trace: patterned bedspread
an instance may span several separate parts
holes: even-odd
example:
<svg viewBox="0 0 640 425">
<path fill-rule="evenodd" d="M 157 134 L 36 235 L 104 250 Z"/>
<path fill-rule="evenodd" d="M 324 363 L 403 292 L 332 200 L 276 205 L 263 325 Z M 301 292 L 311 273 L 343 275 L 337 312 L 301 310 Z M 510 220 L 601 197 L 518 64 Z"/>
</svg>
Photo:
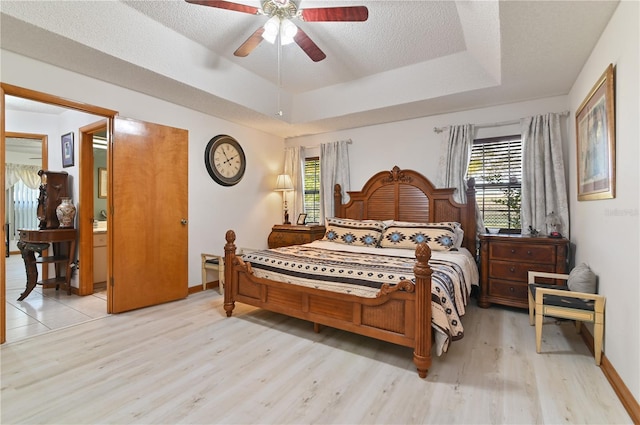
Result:
<svg viewBox="0 0 640 425">
<path fill-rule="evenodd" d="M 415 262 L 414 251 L 386 248 L 353 247 L 326 241 L 317 241 L 309 244 L 293 246 L 254 252 L 244 255 L 243 259 L 251 263 L 254 273 L 257 277 L 365 297 L 375 297 L 382 284 L 394 285 L 406 278 L 414 281 L 413 268 Z M 478 285 L 478 271 L 472 257 L 466 249 L 459 251 L 433 251 L 429 263 L 433 271 L 432 280 L 432 326 L 436 332 L 436 353 L 439 355 L 447 350 L 450 341 L 462 338 L 465 333 L 460 318 L 464 315 L 471 285 Z"/>
</svg>

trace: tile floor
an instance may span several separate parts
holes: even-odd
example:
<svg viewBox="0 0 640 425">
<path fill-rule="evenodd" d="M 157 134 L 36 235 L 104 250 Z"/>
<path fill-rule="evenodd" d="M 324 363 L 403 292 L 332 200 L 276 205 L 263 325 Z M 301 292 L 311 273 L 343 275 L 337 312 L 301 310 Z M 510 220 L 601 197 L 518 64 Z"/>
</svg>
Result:
<svg viewBox="0 0 640 425">
<path fill-rule="evenodd" d="M 57 291 L 53 288 L 44 289 L 40 286 L 36 287 L 27 298 L 22 301 L 16 301 L 25 288 L 26 276 L 23 260 L 19 254 L 11 254 L 6 260 L 6 342 L 11 342 L 83 322 L 106 316 L 106 289 L 88 296 L 67 295 L 65 290 Z"/>
</svg>

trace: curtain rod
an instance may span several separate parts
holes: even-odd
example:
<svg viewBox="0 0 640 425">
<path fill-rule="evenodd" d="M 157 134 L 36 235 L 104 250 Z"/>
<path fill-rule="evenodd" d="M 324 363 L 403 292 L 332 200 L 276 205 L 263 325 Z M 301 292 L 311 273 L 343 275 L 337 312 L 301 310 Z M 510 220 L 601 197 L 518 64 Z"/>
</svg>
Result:
<svg viewBox="0 0 640 425">
<path fill-rule="evenodd" d="M 514 120 L 499 122 L 479 124 L 475 125 L 475 128 L 486 128 L 495 127 L 518 124 L 521 121 L 519 120 Z M 434 127 L 434 132 L 440 133 L 449 128 L 449 126 L 442 127 Z M 563 116 L 568 116 L 571 112 L 567 110 L 556 114 Z"/>
<path fill-rule="evenodd" d="M 324 143 L 321 143 L 321 144 L 309 146 L 299 146 L 306 149 L 311 148 L 318 148 Z M 347 140 L 347 144 L 351 144 L 353 143 L 351 139 Z"/>
</svg>

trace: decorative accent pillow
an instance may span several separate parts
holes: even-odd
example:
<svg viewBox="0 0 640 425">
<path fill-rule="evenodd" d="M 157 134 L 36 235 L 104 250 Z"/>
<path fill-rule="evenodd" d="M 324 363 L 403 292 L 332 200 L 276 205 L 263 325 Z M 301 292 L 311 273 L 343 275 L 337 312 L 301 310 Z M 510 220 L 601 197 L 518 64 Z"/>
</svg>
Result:
<svg viewBox="0 0 640 425">
<path fill-rule="evenodd" d="M 396 248 L 415 249 L 418 243 L 426 242 L 431 249 L 437 251 L 448 251 L 455 247 L 456 243 L 456 232 L 455 228 L 458 223 L 449 222 L 437 223 L 422 223 L 400 222 L 396 221 L 392 224 L 387 226 L 383 234 L 379 245 L 384 248 Z"/>
<path fill-rule="evenodd" d="M 586 264 L 582 263 L 574 268 L 570 273 L 567 284 L 570 290 L 575 292 L 594 293 L 596 292 L 596 276 Z"/>
<path fill-rule="evenodd" d="M 357 246 L 377 247 L 380 241 L 385 226 L 381 221 L 373 220 L 360 220 L 337 218 L 326 218 L 326 232 L 323 240 Z"/>
</svg>

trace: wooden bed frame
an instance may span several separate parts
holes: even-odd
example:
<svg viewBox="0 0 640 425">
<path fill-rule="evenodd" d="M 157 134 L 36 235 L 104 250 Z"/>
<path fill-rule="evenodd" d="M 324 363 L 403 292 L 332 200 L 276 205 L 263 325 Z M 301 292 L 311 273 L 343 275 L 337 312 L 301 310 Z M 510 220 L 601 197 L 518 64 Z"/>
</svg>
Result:
<svg viewBox="0 0 640 425">
<path fill-rule="evenodd" d="M 231 230 L 226 232 L 224 308 L 227 316 L 231 316 L 236 301 L 313 322 L 315 332 L 319 331 L 319 326 L 324 325 L 414 348 L 413 359 L 420 377 L 425 378 L 432 361 L 431 356 L 432 333 L 431 320 L 431 270 L 428 264 L 431 252 L 426 244 L 420 244 L 416 250 L 417 263 L 414 268 L 415 284 L 406 281 L 394 286 L 383 285 L 376 298 L 366 298 L 296 285 L 255 277 L 252 272 L 251 265 L 235 255 L 235 233 Z M 465 232 L 464 246 L 474 255 L 476 251 L 475 185 L 472 179 L 468 184 L 466 205 L 455 202 L 452 196 L 456 189 L 436 189 L 430 181 L 419 173 L 411 170 L 401 170 L 396 166 L 390 171 L 379 172 L 369 179 L 360 192 L 349 191 L 350 200 L 343 205 L 339 184 L 335 189 L 335 216 L 356 219 L 394 220 L 418 222 L 438 222 L 451 221 L 460 222 Z"/>
</svg>

